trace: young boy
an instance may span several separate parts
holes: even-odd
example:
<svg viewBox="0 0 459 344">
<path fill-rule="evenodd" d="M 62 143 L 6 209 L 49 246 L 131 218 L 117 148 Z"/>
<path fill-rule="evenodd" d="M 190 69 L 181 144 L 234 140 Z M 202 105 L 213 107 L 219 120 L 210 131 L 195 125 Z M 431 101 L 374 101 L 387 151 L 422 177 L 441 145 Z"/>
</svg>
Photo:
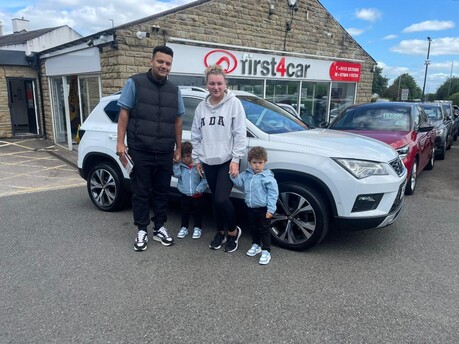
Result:
<svg viewBox="0 0 459 344">
<path fill-rule="evenodd" d="M 271 236 L 269 229 L 271 219 L 276 209 L 276 205 L 279 193 L 277 183 L 272 172 L 264 167 L 267 161 L 267 153 L 264 147 L 257 146 L 250 149 L 248 153 L 248 159 L 250 166 L 248 169 L 240 173 L 238 177 L 230 177 L 235 185 L 244 189 L 245 201 L 248 207 L 248 218 L 251 229 L 252 237 L 252 247 L 248 250 L 247 255 L 252 257 L 262 253 L 258 263 L 264 265 L 269 263 L 271 259 Z"/>
<path fill-rule="evenodd" d="M 188 235 L 189 218 L 192 213 L 194 216 L 194 229 L 192 237 L 194 239 L 200 239 L 202 232 L 202 217 L 203 193 L 207 186 L 207 182 L 205 178 L 201 178 L 194 164 L 191 156 L 192 152 L 192 144 L 189 142 L 183 142 L 181 146 L 181 162 L 173 165 L 173 175 L 178 178 L 178 190 L 182 193 L 181 202 L 182 215 L 181 226 L 177 236 L 179 238 L 183 238 Z"/>
</svg>

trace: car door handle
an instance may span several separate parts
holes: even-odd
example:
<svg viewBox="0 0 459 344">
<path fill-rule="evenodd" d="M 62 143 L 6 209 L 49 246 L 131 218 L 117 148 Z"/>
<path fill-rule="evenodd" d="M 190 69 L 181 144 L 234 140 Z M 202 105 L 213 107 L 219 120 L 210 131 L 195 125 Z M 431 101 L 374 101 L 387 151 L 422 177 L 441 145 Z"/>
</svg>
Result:
<svg viewBox="0 0 459 344">
<path fill-rule="evenodd" d="M 117 135 L 110 135 L 108 136 L 110 140 L 117 140 Z"/>
</svg>

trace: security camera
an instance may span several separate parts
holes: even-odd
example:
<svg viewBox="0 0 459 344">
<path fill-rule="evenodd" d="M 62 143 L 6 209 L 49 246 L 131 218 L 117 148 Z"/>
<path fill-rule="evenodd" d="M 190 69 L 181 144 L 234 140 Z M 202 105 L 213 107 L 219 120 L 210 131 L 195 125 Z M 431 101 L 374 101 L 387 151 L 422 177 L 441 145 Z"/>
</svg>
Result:
<svg viewBox="0 0 459 344">
<path fill-rule="evenodd" d="M 333 36 L 333 34 L 329 32 L 324 32 L 328 38 L 332 38 Z"/>
<path fill-rule="evenodd" d="M 146 32 L 143 32 L 139 31 L 136 33 L 136 37 L 139 39 L 142 39 L 148 37 L 146 38 L 150 37 L 150 33 Z"/>
</svg>

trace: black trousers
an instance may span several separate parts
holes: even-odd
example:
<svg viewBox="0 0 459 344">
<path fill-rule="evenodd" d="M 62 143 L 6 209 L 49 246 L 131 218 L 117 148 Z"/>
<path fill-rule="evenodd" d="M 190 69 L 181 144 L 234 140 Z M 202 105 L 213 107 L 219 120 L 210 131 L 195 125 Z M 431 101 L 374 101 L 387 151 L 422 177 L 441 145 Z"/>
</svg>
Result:
<svg viewBox="0 0 459 344">
<path fill-rule="evenodd" d="M 182 193 L 181 200 L 181 209 L 182 213 L 181 222 L 181 227 L 188 228 L 189 224 L 189 219 L 192 214 L 194 218 L 194 227 L 202 229 L 202 216 L 203 200 L 203 196 L 197 197 L 188 196 Z"/>
<path fill-rule="evenodd" d="M 157 154 L 131 149 L 130 148 L 129 153 L 134 163 L 134 168 L 131 173 L 132 191 L 133 191 L 132 204 L 134 223 L 139 229 L 146 229 L 150 222 L 150 201 L 152 202 L 153 216 L 151 219 L 154 224 L 155 229 L 158 229 L 166 223 L 167 219 L 168 198 L 172 173 L 173 159 L 173 152 L 164 154 Z"/>
<path fill-rule="evenodd" d="M 225 224 L 228 231 L 233 231 L 236 227 L 235 213 L 233 204 L 230 199 L 230 195 L 233 185 L 233 183 L 229 177 L 229 167 L 231 160 L 219 165 L 212 165 L 202 164 L 207 182 L 212 194 L 212 198 L 217 231 L 225 231 Z"/>
<path fill-rule="evenodd" d="M 264 250 L 271 251 L 271 235 L 269 231 L 271 221 L 270 219 L 266 219 L 267 207 L 260 207 L 258 208 L 248 208 L 248 220 L 251 231 L 252 237 L 252 243 L 259 245 Z"/>
</svg>

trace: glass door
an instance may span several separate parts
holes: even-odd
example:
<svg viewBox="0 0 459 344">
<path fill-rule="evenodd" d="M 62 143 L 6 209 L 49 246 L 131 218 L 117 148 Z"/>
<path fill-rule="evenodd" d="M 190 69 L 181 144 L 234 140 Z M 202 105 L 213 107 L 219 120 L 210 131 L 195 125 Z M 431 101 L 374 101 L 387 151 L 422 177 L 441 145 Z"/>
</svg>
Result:
<svg viewBox="0 0 459 344">
<path fill-rule="evenodd" d="M 62 146 L 67 149 L 72 150 L 72 143 L 70 125 L 70 121 L 68 103 L 64 100 L 68 98 L 68 93 L 69 85 L 66 77 L 55 77 L 50 80 L 51 88 L 52 107 L 54 130 L 54 139 L 55 143 Z"/>
</svg>

